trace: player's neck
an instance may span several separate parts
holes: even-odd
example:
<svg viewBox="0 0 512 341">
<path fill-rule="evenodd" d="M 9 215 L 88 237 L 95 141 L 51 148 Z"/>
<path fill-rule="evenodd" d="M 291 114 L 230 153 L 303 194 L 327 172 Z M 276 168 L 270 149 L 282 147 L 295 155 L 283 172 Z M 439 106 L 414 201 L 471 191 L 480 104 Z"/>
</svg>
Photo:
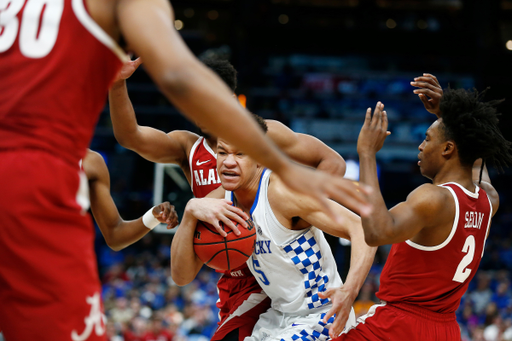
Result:
<svg viewBox="0 0 512 341">
<path fill-rule="evenodd" d="M 447 164 L 436 174 L 433 180 L 433 185 L 439 185 L 444 183 L 453 182 L 457 183 L 464 187 L 469 191 L 474 192 L 475 188 L 473 181 L 472 174 L 472 168 L 459 165 L 457 166 L 451 166 Z"/>
<path fill-rule="evenodd" d="M 257 200 L 256 196 L 258 192 L 260 181 L 263 171 L 264 167 L 261 167 L 256 176 L 245 186 L 234 191 L 234 195 L 236 202 L 236 206 L 240 208 L 245 212 L 249 214 L 255 200 Z"/>
</svg>

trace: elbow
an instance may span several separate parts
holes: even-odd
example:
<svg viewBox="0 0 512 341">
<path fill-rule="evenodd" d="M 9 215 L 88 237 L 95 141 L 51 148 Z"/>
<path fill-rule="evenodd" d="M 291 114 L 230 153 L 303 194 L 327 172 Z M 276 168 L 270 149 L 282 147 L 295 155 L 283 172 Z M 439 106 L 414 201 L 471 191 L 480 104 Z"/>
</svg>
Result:
<svg viewBox="0 0 512 341">
<path fill-rule="evenodd" d="M 374 231 L 369 231 L 365 230 L 364 235 L 366 244 L 371 247 L 375 247 L 383 245 L 392 244 L 393 244 L 396 237 L 395 235 L 394 235 L 390 232 L 383 231 L 379 231 L 379 234 Z"/>
<path fill-rule="evenodd" d="M 368 231 L 365 231 L 364 235 L 366 244 L 371 247 L 376 247 L 382 245 L 383 245 L 382 242 L 381 237 L 375 234 Z"/>
<path fill-rule="evenodd" d="M 371 247 L 375 247 L 380 246 L 380 245 L 376 239 L 374 238 L 366 237 L 365 235 L 365 241 L 367 245 Z"/>
<path fill-rule="evenodd" d="M 114 130 L 114 136 L 118 143 L 123 147 L 130 150 L 133 150 L 136 144 L 135 141 L 135 134 L 128 134 L 125 132 L 120 132 L 115 129 Z"/>
<path fill-rule="evenodd" d="M 117 252 L 123 249 L 124 247 L 125 246 L 120 243 L 116 242 L 109 239 L 105 238 L 106 243 L 112 250 Z"/>
<path fill-rule="evenodd" d="M 171 276 L 175 284 L 181 287 L 186 285 L 192 282 L 192 279 L 189 279 L 184 277 L 177 272 L 181 272 L 179 271 L 173 271 L 171 266 Z"/>
</svg>

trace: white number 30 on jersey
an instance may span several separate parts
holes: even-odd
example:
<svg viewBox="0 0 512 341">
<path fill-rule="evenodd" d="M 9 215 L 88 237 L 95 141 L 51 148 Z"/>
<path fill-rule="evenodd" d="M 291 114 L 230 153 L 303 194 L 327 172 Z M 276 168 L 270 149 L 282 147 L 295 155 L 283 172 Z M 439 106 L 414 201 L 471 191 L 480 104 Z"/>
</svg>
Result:
<svg viewBox="0 0 512 341">
<path fill-rule="evenodd" d="M 55 44 L 64 7 L 64 0 L 27 0 L 21 19 L 21 24 L 17 15 L 21 10 L 25 4 L 25 0 L 0 0 L 0 53 L 4 52 L 11 48 L 15 41 L 19 32 L 19 45 L 21 53 L 28 58 L 42 58 L 49 54 Z"/>
<path fill-rule="evenodd" d="M 455 274 L 452 280 L 457 282 L 462 283 L 470 276 L 472 269 L 466 268 L 473 260 L 475 252 L 475 239 L 473 235 L 469 235 L 466 240 L 462 250 L 466 254 L 461 261 L 458 266 Z"/>
</svg>

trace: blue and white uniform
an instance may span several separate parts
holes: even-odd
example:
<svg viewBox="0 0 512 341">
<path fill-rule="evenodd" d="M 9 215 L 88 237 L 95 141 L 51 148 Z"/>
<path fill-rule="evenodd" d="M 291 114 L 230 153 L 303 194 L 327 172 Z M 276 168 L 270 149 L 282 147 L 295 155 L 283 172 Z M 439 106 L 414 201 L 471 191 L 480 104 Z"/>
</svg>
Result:
<svg viewBox="0 0 512 341">
<path fill-rule="evenodd" d="M 259 188 L 254 203 L 251 209 L 251 215 L 256 227 L 257 235 L 254 252 L 247 262 L 249 268 L 264 291 L 272 300 L 271 308 L 265 313 L 260 316 L 251 336 L 244 341 L 256 341 L 279 340 L 290 341 L 299 339 L 312 341 L 317 340 L 322 341 L 328 339 L 328 329 L 334 318 L 331 318 L 326 325 L 322 322 L 322 318 L 332 305 L 330 299 L 320 299 L 318 293 L 332 287 L 340 287 L 343 283 L 337 271 L 336 264 L 330 248 L 321 230 L 314 227 L 301 230 L 290 230 L 279 223 L 270 206 L 267 193 L 271 171 L 265 169 L 260 179 Z M 355 316 L 352 309 L 346 328 L 355 325 Z M 226 191 L 226 199 L 233 200 L 231 192 Z"/>
</svg>

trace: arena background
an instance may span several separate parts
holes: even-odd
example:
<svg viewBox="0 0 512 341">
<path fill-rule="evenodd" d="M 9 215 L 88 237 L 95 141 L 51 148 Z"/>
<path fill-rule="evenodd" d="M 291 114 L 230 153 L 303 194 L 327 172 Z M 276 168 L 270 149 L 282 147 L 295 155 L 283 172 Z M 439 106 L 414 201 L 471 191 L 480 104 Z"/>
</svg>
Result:
<svg viewBox="0 0 512 341">
<path fill-rule="evenodd" d="M 500 107 L 502 132 L 512 141 L 511 122 L 512 1 L 418 0 L 192 0 L 172 1 L 176 18 L 176 27 L 197 56 L 217 54 L 229 59 L 239 72 L 237 94 L 246 96 L 248 109 L 264 117 L 280 120 L 296 131 L 309 133 L 323 140 L 353 164 L 357 164 L 356 141 L 366 108 L 380 100 L 386 105 L 392 133 L 378 157 L 382 190 L 389 208 L 403 200 L 410 191 L 427 180 L 420 176 L 416 162 L 417 148 L 434 117 L 426 112 L 408 82 L 425 72 L 436 75 L 443 86 L 484 89 L 490 87 L 485 99 L 507 99 Z M 166 341 L 162 327 L 174 336 L 174 340 L 208 340 L 216 326 L 216 273 L 205 268 L 193 284 L 180 288 L 173 284 L 169 274 L 169 246 L 173 235 L 153 232 L 137 243 L 120 252 L 109 250 L 97 229 L 96 246 L 105 302 L 110 341 L 148 340 L 147 331 L 152 330 Z M 491 178 L 501 197 L 500 210 L 495 217 L 483 260 L 457 314 L 464 340 L 512 340 L 512 293 L 510 284 L 512 265 L 512 234 L 508 231 L 512 221 L 512 174 L 510 169 L 501 175 L 491 169 Z M 112 194 L 124 219 L 140 217 L 153 203 L 155 166 L 118 144 L 113 135 L 107 106 L 102 114 L 91 148 L 105 156 L 111 174 Z M 183 118 L 159 92 L 141 67 L 128 82 L 130 95 L 140 124 L 155 127 L 167 132 L 176 129 L 195 130 L 194 126 Z M 376 298 L 380 273 L 389 249 L 381 246 L 372 270 L 355 306 L 357 313 L 361 315 Z M 165 175 L 161 194 L 181 211 L 191 194 Z M 349 248 L 332 237 L 331 242 L 343 279 L 347 273 Z"/>
</svg>

